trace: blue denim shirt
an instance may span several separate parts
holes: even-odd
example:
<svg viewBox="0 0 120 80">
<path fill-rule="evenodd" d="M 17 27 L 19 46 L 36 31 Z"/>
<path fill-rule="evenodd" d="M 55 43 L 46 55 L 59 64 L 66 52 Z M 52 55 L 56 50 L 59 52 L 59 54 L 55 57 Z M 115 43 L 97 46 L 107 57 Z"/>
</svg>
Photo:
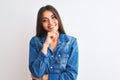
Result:
<svg viewBox="0 0 120 80">
<path fill-rule="evenodd" d="M 46 38 L 46 36 L 42 37 L 38 37 L 34 36 L 30 41 L 29 58 L 29 67 L 31 74 L 32 74 L 36 77 L 38 78 L 42 77 L 43 74 L 48 74 L 48 79 L 51 80 L 76 80 L 78 73 L 78 47 L 76 38 L 69 36 L 65 34 L 60 34 L 57 46 L 54 51 L 51 50 L 51 46 L 48 47 L 47 51 L 47 55 L 44 55 L 44 54 L 41 50 L 44 42 Z"/>
</svg>

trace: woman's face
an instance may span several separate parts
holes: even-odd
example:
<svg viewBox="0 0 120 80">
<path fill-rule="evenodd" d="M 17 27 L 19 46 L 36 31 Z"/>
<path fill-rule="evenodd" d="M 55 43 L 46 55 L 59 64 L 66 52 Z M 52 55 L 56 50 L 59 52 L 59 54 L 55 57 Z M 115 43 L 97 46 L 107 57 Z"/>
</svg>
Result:
<svg viewBox="0 0 120 80">
<path fill-rule="evenodd" d="M 51 31 L 58 32 L 58 26 L 59 28 L 58 23 L 58 19 L 57 21 L 56 17 L 51 11 L 47 10 L 44 12 L 43 11 L 42 20 L 42 25 L 45 31 L 46 30 L 48 32 L 53 32 Z"/>
</svg>

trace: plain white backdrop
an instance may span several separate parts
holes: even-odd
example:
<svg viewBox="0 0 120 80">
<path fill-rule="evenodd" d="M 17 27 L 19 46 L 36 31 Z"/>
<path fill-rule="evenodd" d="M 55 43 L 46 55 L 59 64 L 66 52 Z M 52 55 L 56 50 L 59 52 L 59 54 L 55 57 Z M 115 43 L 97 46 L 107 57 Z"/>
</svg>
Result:
<svg viewBox="0 0 120 80">
<path fill-rule="evenodd" d="M 67 34 L 74 36 L 78 39 L 79 49 L 79 71 L 78 80 L 120 80 L 120 27 L 120 1 L 118 0 L 1 0 L 0 3 L 0 80 L 31 80 L 30 75 L 29 69 L 28 68 L 29 46 L 29 41 L 35 34 L 36 25 L 37 13 L 40 7 L 49 4 L 53 5 L 58 11 L 62 19 Z"/>
</svg>

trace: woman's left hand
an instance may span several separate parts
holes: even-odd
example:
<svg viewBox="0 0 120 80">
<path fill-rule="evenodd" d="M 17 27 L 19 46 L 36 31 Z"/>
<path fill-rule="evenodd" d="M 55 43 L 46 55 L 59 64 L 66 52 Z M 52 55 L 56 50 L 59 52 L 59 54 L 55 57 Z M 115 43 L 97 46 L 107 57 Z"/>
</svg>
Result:
<svg viewBox="0 0 120 80">
<path fill-rule="evenodd" d="M 39 80 L 48 80 L 48 74 L 45 74 L 41 77 L 43 78 L 37 78 L 31 74 L 32 79 Z"/>
</svg>

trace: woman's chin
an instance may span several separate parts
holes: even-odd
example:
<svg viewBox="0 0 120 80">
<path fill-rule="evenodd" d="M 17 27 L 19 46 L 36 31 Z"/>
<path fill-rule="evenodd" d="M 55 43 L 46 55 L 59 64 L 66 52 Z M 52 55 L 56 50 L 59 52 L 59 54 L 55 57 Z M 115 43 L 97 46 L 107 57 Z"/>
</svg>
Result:
<svg viewBox="0 0 120 80">
<path fill-rule="evenodd" d="M 58 30 L 49 30 L 49 32 L 58 32 Z"/>
</svg>

